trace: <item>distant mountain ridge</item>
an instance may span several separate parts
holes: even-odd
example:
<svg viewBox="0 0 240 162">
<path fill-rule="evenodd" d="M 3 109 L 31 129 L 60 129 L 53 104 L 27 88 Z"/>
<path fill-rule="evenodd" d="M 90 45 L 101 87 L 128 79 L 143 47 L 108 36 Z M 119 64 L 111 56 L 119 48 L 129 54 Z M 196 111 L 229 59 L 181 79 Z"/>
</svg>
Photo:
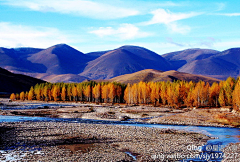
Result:
<svg viewBox="0 0 240 162">
<path fill-rule="evenodd" d="M 69 73 L 73 74 L 77 74 L 83 71 L 83 70 L 87 63 L 88 62 L 92 60 L 92 58 L 73 48 L 65 44 L 59 44 L 46 49 L 34 54 L 27 58 L 27 60 L 31 61 L 32 63 L 36 63 L 44 65 L 47 68 L 46 73 L 55 74 L 69 74 Z"/>
<path fill-rule="evenodd" d="M 213 50 L 203 50 L 201 49 L 194 53 L 191 49 L 186 50 L 173 53 L 175 54 L 169 53 L 162 56 L 169 61 L 175 67 L 174 70 L 176 70 L 180 72 L 184 72 L 194 74 L 198 74 L 212 77 L 220 79 L 225 79 L 230 76 L 235 78 L 239 76 L 240 64 L 240 48 L 232 48 L 221 52 Z M 180 66 L 179 67 L 179 63 L 185 61 L 185 63 Z M 184 57 L 184 53 L 185 55 L 187 57 Z"/>
<path fill-rule="evenodd" d="M 142 47 L 126 45 L 112 50 L 100 51 L 87 53 L 85 54 L 65 44 L 57 44 L 46 49 L 32 48 L 27 47 L 21 48 L 11 48 L 11 49 L 0 47 L 0 67 L 1 67 L 15 73 L 23 74 L 53 82 L 80 82 L 87 79 L 93 80 L 100 79 L 110 79 L 122 75 L 134 73 L 146 69 L 152 69 L 164 71 L 173 70 L 186 73 L 202 75 L 221 79 L 225 79 L 230 76 L 234 77 L 238 77 L 240 72 L 240 48 L 233 48 L 221 52 L 219 51 L 208 49 L 187 49 L 182 51 L 178 51 L 160 55 L 148 49 Z"/>
<path fill-rule="evenodd" d="M 172 64 L 174 68 L 174 70 L 177 70 L 183 66 L 196 60 L 201 60 L 212 56 L 218 53 L 219 53 L 219 51 L 207 49 L 202 49 L 196 48 L 194 49 L 185 49 L 187 50 L 173 52 L 162 55 L 162 56 Z"/>
<path fill-rule="evenodd" d="M 127 74 L 139 71 L 140 70 L 149 69 L 153 68 L 157 70 L 169 70 L 172 68 L 170 63 L 163 58 L 159 55 L 147 49 L 141 47 L 133 46 L 123 46 L 119 48 L 108 52 L 102 55 L 96 59 L 88 63 L 88 64 L 84 70 L 80 75 L 87 77 L 91 79 L 109 79 L 120 75 Z"/>
</svg>

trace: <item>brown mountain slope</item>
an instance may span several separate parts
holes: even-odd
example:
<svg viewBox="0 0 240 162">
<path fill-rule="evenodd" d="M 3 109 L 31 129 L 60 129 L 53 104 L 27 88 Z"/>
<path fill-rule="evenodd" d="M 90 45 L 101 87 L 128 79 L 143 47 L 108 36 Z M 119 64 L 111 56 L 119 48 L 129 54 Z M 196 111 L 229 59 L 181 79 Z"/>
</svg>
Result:
<svg viewBox="0 0 240 162">
<path fill-rule="evenodd" d="M 0 68 L 0 92 L 17 93 L 18 93 L 22 91 L 27 91 L 31 88 L 30 87 L 35 85 L 38 83 L 44 83 L 45 81 L 31 77 L 20 74 L 15 74 L 8 71 L 4 69 Z"/>
<path fill-rule="evenodd" d="M 169 63 L 163 58 L 159 55 L 147 49 L 141 47 L 133 46 L 124 46 L 117 49 L 110 51 L 106 53 L 94 60 L 88 63 L 88 64 L 84 70 L 80 75 L 87 77 L 91 79 L 109 79 L 120 75 L 127 74 L 139 71 L 140 70 L 148 69 L 167 70 L 171 69 L 171 64 Z"/>
<path fill-rule="evenodd" d="M 108 81 L 114 81 L 124 83 L 137 83 L 141 81 L 145 82 L 149 82 L 168 81 L 183 80 L 188 81 L 192 81 L 197 82 L 201 80 L 207 82 L 211 83 L 215 82 L 219 82 L 220 80 L 213 78 L 203 76 L 199 75 L 195 75 L 186 73 L 178 72 L 174 70 L 169 71 L 165 71 L 165 72 L 157 70 L 151 69 L 147 69 L 145 70 L 139 71 L 135 73 L 123 75 L 111 79 Z"/>
</svg>

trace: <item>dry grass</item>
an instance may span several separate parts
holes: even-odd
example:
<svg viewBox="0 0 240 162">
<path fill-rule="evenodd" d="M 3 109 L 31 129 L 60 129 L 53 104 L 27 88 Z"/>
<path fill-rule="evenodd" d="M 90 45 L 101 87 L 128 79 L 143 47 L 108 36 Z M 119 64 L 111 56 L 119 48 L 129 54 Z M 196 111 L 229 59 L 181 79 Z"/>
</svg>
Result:
<svg viewBox="0 0 240 162">
<path fill-rule="evenodd" d="M 223 111 L 225 112 L 220 111 L 220 109 L 218 108 L 214 108 L 212 109 L 196 109 L 183 113 L 176 114 L 171 116 L 165 116 L 153 119 L 152 119 L 149 121 L 155 123 L 174 124 L 194 125 L 204 125 L 225 126 L 229 125 L 228 126 L 240 127 L 240 114 L 229 112 Z"/>
<path fill-rule="evenodd" d="M 172 70 L 164 72 L 162 71 L 150 69 L 146 69 L 141 71 L 140 71 L 130 74 L 121 75 L 111 79 L 108 81 L 114 81 L 124 83 L 137 83 L 141 81 L 146 82 L 150 82 L 169 81 L 180 80 L 191 81 L 189 80 L 197 82 L 201 80 L 207 82 L 211 83 L 215 82 L 219 82 L 220 80 L 204 76 L 199 75 L 195 75 L 191 74 L 183 73 Z"/>
<path fill-rule="evenodd" d="M 240 116 L 238 115 L 233 114 L 229 113 L 222 113 L 220 114 L 216 114 L 214 117 L 214 119 L 218 121 L 218 122 L 223 124 L 230 125 L 237 127 L 239 127 L 240 125 Z"/>
</svg>

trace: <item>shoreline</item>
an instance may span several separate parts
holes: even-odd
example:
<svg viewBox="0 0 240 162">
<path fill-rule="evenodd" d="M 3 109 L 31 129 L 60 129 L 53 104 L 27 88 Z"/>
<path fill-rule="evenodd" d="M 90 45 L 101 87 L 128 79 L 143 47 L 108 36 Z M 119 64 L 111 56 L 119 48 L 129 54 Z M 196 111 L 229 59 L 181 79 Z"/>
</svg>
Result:
<svg viewBox="0 0 240 162">
<path fill-rule="evenodd" d="M 216 108 L 206 109 L 187 109 L 187 108 L 180 110 L 172 109 L 165 107 L 154 107 L 147 105 L 133 106 L 121 105 L 117 104 L 113 105 L 106 104 L 102 104 L 71 102 L 61 102 L 29 101 L 15 101 L 10 103 L 6 102 L 5 104 L 17 106 L 17 105 L 21 106 L 34 104 L 52 104 L 69 105 L 67 106 L 52 106 L 40 107 L 32 109 L 28 109 L 0 110 L 0 115 L 17 116 L 30 116 L 43 117 L 66 118 L 79 118 L 86 119 L 103 120 L 118 121 L 131 120 L 137 122 L 150 123 L 154 124 L 175 125 L 207 126 L 220 127 L 233 127 L 240 128 L 240 125 L 230 125 L 229 122 L 225 123 L 227 119 L 221 120 L 214 118 L 218 115 L 234 117 L 233 116 L 240 120 L 240 114 L 230 112 L 226 109 Z"/>
</svg>

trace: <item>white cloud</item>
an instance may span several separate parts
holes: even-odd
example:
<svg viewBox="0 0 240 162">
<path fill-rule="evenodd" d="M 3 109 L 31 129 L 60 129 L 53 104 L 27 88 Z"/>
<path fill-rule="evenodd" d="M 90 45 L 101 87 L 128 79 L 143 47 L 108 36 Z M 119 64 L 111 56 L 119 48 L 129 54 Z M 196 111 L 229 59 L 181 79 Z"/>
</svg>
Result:
<svg viewBox="0 0 240 162">
<path fill-rule="evenodd" d="M 100 37 L 104 37 L 108 36 L 117 38 L 122 40 L 126 40 L 138 38 L 146 37 L 151 35 L 151 33 L 143 32 L 140 31 L 139 28 L 131 24 L 122 24 L 119 28 L 115 29 L 111 27 L 100 27 L 99 29 L 88 32 L 94 34 L 95 34 Z"/>
<path fill-rule="evenodd" d="M 185 25 L 180 25 L 174 22 L 172 23 L 167 24 L 167 28 L 171 31 L 169 32 L 184 34 L 188 33 L 192 30 L 191 29 L 189 26 Z"/>
<path fill-rule="evenodd" d="M 121 18 L 125 17 L 132 16 L 139 14 L 139 11 L 133 9 L 118 7 L 106 4 L 95 2 L 88 0 L 16 0 L 4 0 L 4 4 L 12 6 L 27 8 L 35 11 L 48 12 L 54 12 L 66 14 L 72 14 L 76 15 L 89 17 L 99 19 L 112 19 Z"/>
<path fill-rule="evenodd" d="M 216 10 L 216 11 L 220 11 L 225 9 L 226 8 L 226 4 L 222 2 L 218 2 L 220 3 L 215 3 L 217 9 Z"/>
<path fill-rule="evenodd" d="M 49 28 L 35 27 L 35 28 L 27 26 L 17 25 L 5 22 L 0 22 L 0 46 L 3 47 L 9 47 L 7 48 L 14 47 L 19 47 L 23 46 L 26 47 L 30 47 L 45 48 L 55 44 L 62 43 L 69 43 L 67 36 L 63 34 L 58 30 L 54 28 Z"/>
<path fill-rule="evenodd" d="M 149 21 L 145 23 L 149 25 L 154 24 L 167 24 L 180 20 L 190 18 L 201 14 L 202 13 L 197 13 L 193 12 L 189 13 L 173 13 L 168 10 L 161 9 L 157 9 L 157 10 L 150 12 L 153 14 L 153 18 Z"/>
<path fill-rule="evenodd" d="M 174 13 L 169 11 L 169 10 L 162 9 L 158 9 L 156 10 L 151 12 L 152 15 L 153 13 L 153 16 L 151 20 L 143 23 L 141 24 L 145 25 L 162 24 L 163 24 L 167 26 L 168 29 L 172 32 L 176 33 L 185 34 L 189 32 L 190 32 L 191 28 L 189 26 L 185 25 L 181 25 L 176 22 L 180 20 L 186 19 L 200 15 L 201 13 L 192 12 L 188 13 Z"/>
<path fill-rule="evenodd" d="M 240 16 L 240 13 L 221 13 L 217 14 L 213 14 L 215 15 L 226 16 L 232 17 L 233 16 Z"/>
<path fill-rule="evenodd" d="M 220 50 L 226 50 L 230 48 L 237 48 L 235 47 L 239 48 L 240 46 L 240 40 L 230 40 L 232 41 L 228 40 L 224 40 L 226 41 L 221 41 L 220 43 L 220 41 L 215 43 L 213 47 L 214 47 Z"/>
</svg>

